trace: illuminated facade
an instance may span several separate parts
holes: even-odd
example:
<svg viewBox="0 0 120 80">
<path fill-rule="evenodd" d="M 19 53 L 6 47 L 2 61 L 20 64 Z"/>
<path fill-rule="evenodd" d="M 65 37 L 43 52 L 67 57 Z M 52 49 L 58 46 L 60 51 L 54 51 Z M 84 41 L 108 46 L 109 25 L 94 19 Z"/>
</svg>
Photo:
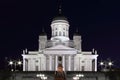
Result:
<svg viewBox="0 0 120 80">
<path fill-rule="evenodd" d="M 56 71 L 59 63 L 59 60 L 57 60 L 61 57 L 62 62 L 61 62 L 64 71 L 97 71 L 97 52 L 96 50 L 88 51 L 82 51 L 82 47 L 81 47 L 82 42 L 81 37 L 80 35 L 76 34 L 73 36 L 73 40 L 70 40 L 69 35 L 69 26 L 70 26 L 68 21 L 66 17 L 62 16 L 58 16 L 54 18 L 51 23 L 51 28 L 52 32 L 51 36 L 52 36 L 50 40 L 47 40 L 47 35 L 43 34 L 39 36 L 39 47 L 38 51 L 24 51 L 22 55 L 23 59 L 23 71 Z"/>
</svg>

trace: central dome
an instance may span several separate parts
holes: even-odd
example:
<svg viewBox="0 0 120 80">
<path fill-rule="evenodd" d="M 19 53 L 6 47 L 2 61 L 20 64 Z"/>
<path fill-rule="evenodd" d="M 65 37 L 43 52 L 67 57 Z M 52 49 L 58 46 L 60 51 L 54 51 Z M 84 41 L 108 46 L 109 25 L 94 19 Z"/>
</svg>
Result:
<svg viewBox="0 0 120 80">
<path fill-rule="evenodd" d="M 53 21 L 56 20 L 64 20 L 68 21 L 66 17 L 61 15 L 55 17 L 54 16 Z"/>
<path fill-rule="evenodd" d="M 60 22 L 65 23 L 69 23 L 67 18 L 66 17 L 62 15 L 57 15 L 59 16 L 54 17 L 52 21 L 52 23 L 60 23 L 58 22 L 62 23 Z"/>
<path fill-rule="evenodd" d="M 51 40 L 56 41 L 65 42 L 63 41 L 68 41 L 69 39 L 69 33 L 68 35 L 69 27 L 69 23 L 66 17 L 60 14 L 58 16 L 54 17 L 51 23 L 52 33 L 52 35 Z"/>
</svg>

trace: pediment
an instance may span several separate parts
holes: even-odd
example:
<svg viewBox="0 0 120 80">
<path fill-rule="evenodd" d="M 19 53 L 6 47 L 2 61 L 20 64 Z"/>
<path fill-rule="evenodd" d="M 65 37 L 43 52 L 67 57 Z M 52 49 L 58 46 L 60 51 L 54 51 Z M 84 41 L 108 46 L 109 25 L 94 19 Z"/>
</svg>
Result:
<svg viewBox="0 0 120 80">
<path fill-rule="evenodd" d="M 44 54 L 54 54 L 59 55 L 68 54 L 72 54 L 73 55 L 77 53 L 75 52 L 77 52 L 75 48 L 68 47 L 63 45 L 57 45 L 49 48 L 47 48 L 44 50 Z"/>
<path fill-rule="evenodd" d="M 67 50 L 76 50 L 73 48 L 62 45 L 58 45 L 48 48 L 45 49 L 50 49 L 52 50 L 53 49 L 58 50 L 62 50 L 60 49 L 64 50 L 62 49 Z"/>
</svg>

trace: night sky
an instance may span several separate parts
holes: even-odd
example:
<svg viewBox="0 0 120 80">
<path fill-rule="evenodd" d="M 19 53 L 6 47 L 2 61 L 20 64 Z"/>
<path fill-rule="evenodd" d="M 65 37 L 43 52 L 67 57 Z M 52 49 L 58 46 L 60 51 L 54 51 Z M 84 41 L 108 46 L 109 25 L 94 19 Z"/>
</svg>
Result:
<svg viewBox="0 0 120 80">
<path fill-rule="evenodd" d="M 91 51 L 94 47 L 98 52 L 99 55 L 98 60 L 110 58 L 115 62 L 115 65 L 117 68 L 120 62 L 119 57 L 120 59 L 120 11 L 120 7 L 119 2 L 118 2 L 114 0 L 62 0 L 62 14 L 67 17 L 70 24 L 70 38 L 72 39 L 73 34 L 76 32 L 76 28 L 78 28 L 79 33 L 82 37 L 82 47 L 84 51 Z M 48 39 L 50 39 L 51 33 L 50 25 L 52 20 L 58 13 L 59 0 L 37 0 L 39 1 L 33 0 L 34 1 L 28 0 L 17 0 L 19 1 L 11 0 L 3 0 L 1 1 L 0 2 L 0 64 L 4 59 L 5 57 L 12 58 L 22 58 L 21 54 L 23 49 L 28 48 L 28 50 L 38 50 L 38 37 L 42 32 L 42 30 L 43 26 L 48 36 Z"/>
</svg>

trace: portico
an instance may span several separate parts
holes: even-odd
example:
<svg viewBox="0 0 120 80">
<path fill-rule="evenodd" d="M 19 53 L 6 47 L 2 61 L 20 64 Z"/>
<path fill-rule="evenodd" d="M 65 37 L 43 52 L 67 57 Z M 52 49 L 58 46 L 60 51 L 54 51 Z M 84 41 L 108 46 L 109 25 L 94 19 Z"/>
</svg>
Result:
<svg viewBox="0 0 120 80">
<path fill-rule="evenodd" d="M 70 60 L 75 56 L 73 55 L 77 54 L 76 50 L 72 48 L 70 48 L 60 45 L 50 48 L 47 48 L 44 52 L 45 55 L 50 57 L 48 58 L 49 60 L 48 59 L 49 62 L 49 69 L 47 69 L 51 71 L 52 70 L 57 70 L 58 64 L 60 63 L 59 58 L 60 56 L 62 59 L 63 70 L 66 70 L 70 71 L 74 69 L 70 68 L 75 65 L 71 65 L 74 60 Z M 69 66 L 68 68 L 66 67 Z"/>
</svg>

